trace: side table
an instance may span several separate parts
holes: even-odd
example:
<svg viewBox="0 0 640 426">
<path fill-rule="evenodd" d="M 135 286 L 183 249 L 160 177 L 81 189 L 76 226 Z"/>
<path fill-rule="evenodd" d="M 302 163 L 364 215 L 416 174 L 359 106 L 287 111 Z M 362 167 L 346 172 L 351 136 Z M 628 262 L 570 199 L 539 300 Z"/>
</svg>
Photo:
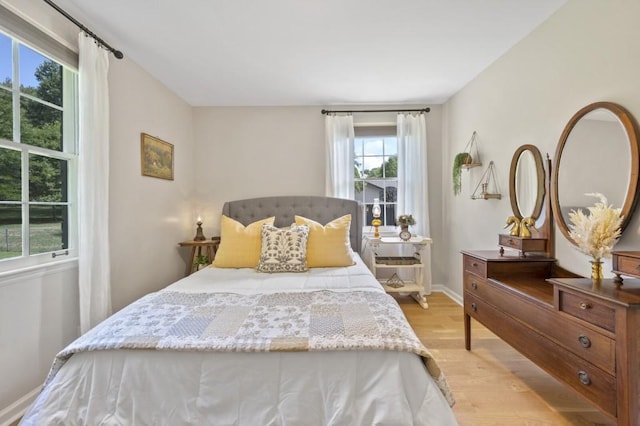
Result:
<svg viewBox="0 0 640 426">
<path fill-rule="evenodd" d="M 377 278 L 377 270 L 392 268 L 398 271 L 404 269 L 414 270 L 414 280 L 406 282 L 400 279 L 395 272 L 390 279 L 379 279 L 385 291 L 389 293 L 394 292 L 411 293 L 412 297 L 424 308 L 428 308 L 427 297 L 431 290 L 427 288 L 427 283 L 424 278 L 426 265 L 424 263 L 424 249 L 432 242 L 431 238 L 419 236 L 414 236 L 409 240 L 405 241 L 397 237 L 386 237 L 376 238 L 369 236 L 365 236 L 371 246 L 370 261 L 373 275 Z M 413 246 L 414 250 L 413 256 L 381 256 L 377 253 L 381 246 Z"/>
<path fill-rule="evenodd" d="M 184 241 L 177 244 L 181 247 L 191 247 L 191 252 L 189 261 L 186 266 L 185 277 L 191 274 L 196 266 L 195 262 L 196 256 L 202 256 L 202 249 L 205 248 L 209 263 L 210 263 L 214 260 L 220 241 L 220 237 L 214 237 L 210 240 L 194 241 L 196 240 Z"/>
</svg>

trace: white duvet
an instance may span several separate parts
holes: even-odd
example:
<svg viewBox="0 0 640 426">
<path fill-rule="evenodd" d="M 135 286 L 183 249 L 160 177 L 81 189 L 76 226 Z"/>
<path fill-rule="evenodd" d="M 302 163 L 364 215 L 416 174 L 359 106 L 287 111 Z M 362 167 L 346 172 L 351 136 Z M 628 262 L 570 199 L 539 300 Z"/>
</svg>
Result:
<svg viewBox="0 0 640 426">
<path fill-rule="evenodd" d="M 375 351 L 232 353 L 156 351 L 152 350 L 104 350 L 73 355 L 30 407 L 21 424 L 30 425 L 385 425 L 457 425 L 449 405 L 417 355 L 407 352 Z M 298 291 L 330 290 L 335 291 L 383 291 L 359 257 L 355 266 L 344 268 L 316 268 L 307 273 L 265 274 L 249 269 L 206 268 L 169 286 L 166 290 L 188 292 L 213 292 L 250 294 Z"/>
</svg>

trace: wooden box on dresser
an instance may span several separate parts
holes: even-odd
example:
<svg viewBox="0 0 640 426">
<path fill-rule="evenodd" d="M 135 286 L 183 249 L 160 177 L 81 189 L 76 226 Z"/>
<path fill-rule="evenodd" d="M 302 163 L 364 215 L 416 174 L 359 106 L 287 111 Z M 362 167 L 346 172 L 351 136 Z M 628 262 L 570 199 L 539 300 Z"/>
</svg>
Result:
<svg viewBox="0 0 640 426">
<path fill-rule="evenodd" d="M 495 251 L 463 251 L 463 283 L 465 342 L 466 349 L 471 350 L 470 319 L 474 318 L 539 366 L 592 402 L 604 412 L 615 418 L 620 425 L 640 425 L 640 280 L 624 280 L 623 287 L 617 287 L 611 279 L 596 281 L 579 277 L 557 267 L 555 259 L 542 256 L 538 257 L 502 256 Z"/>
</svg>

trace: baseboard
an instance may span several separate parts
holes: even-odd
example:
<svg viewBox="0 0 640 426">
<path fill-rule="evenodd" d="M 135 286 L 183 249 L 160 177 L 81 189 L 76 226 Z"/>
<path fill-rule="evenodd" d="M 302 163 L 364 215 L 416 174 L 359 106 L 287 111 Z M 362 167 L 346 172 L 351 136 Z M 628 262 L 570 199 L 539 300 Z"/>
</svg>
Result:
<svg viewBox="0 0 640 426">
<path fill-rule="evenodd" d="M 432 291 L 435 292 L 441 292 L 445 294 L 449 297 L 455 302 L 461 306 L 463 306 L 463 301 L 462 296 L 453 291 L 448 287 L 442 284 L 433 284 L 432 287 Z"/>
<path fill-rule="evenodd" d="M 0 411 L 0 426 L 8 426 L 22 417 L 28 408 L 33 402 L 40 392 L 42 388 L 40 386 L 28 393 L 12 404 L 4 409 Z"/>
</svg>

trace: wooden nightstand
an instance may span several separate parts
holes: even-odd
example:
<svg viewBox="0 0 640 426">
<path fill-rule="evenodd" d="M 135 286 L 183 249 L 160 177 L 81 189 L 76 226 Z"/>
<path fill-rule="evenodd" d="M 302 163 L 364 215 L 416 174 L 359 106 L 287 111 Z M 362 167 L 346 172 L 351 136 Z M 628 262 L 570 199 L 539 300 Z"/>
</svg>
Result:
<svg viewBox="0 0 640 426">
<path fill-rule="evenodd" d="M 197 241 L 191 240 L 178 243 L 179 247 L 191 247 L 191 253 L 189 261 L 186 266 L 185 277 L 191 274 L 196 266 L 195 261 L 196 256 L 202 256 L 202 249 L 206 247 L 206 255 L 208 258 L 210 263 L 214 260 L 220 241 L 220 237 L 214 237 L 210 240 Z"/>
</svg>

